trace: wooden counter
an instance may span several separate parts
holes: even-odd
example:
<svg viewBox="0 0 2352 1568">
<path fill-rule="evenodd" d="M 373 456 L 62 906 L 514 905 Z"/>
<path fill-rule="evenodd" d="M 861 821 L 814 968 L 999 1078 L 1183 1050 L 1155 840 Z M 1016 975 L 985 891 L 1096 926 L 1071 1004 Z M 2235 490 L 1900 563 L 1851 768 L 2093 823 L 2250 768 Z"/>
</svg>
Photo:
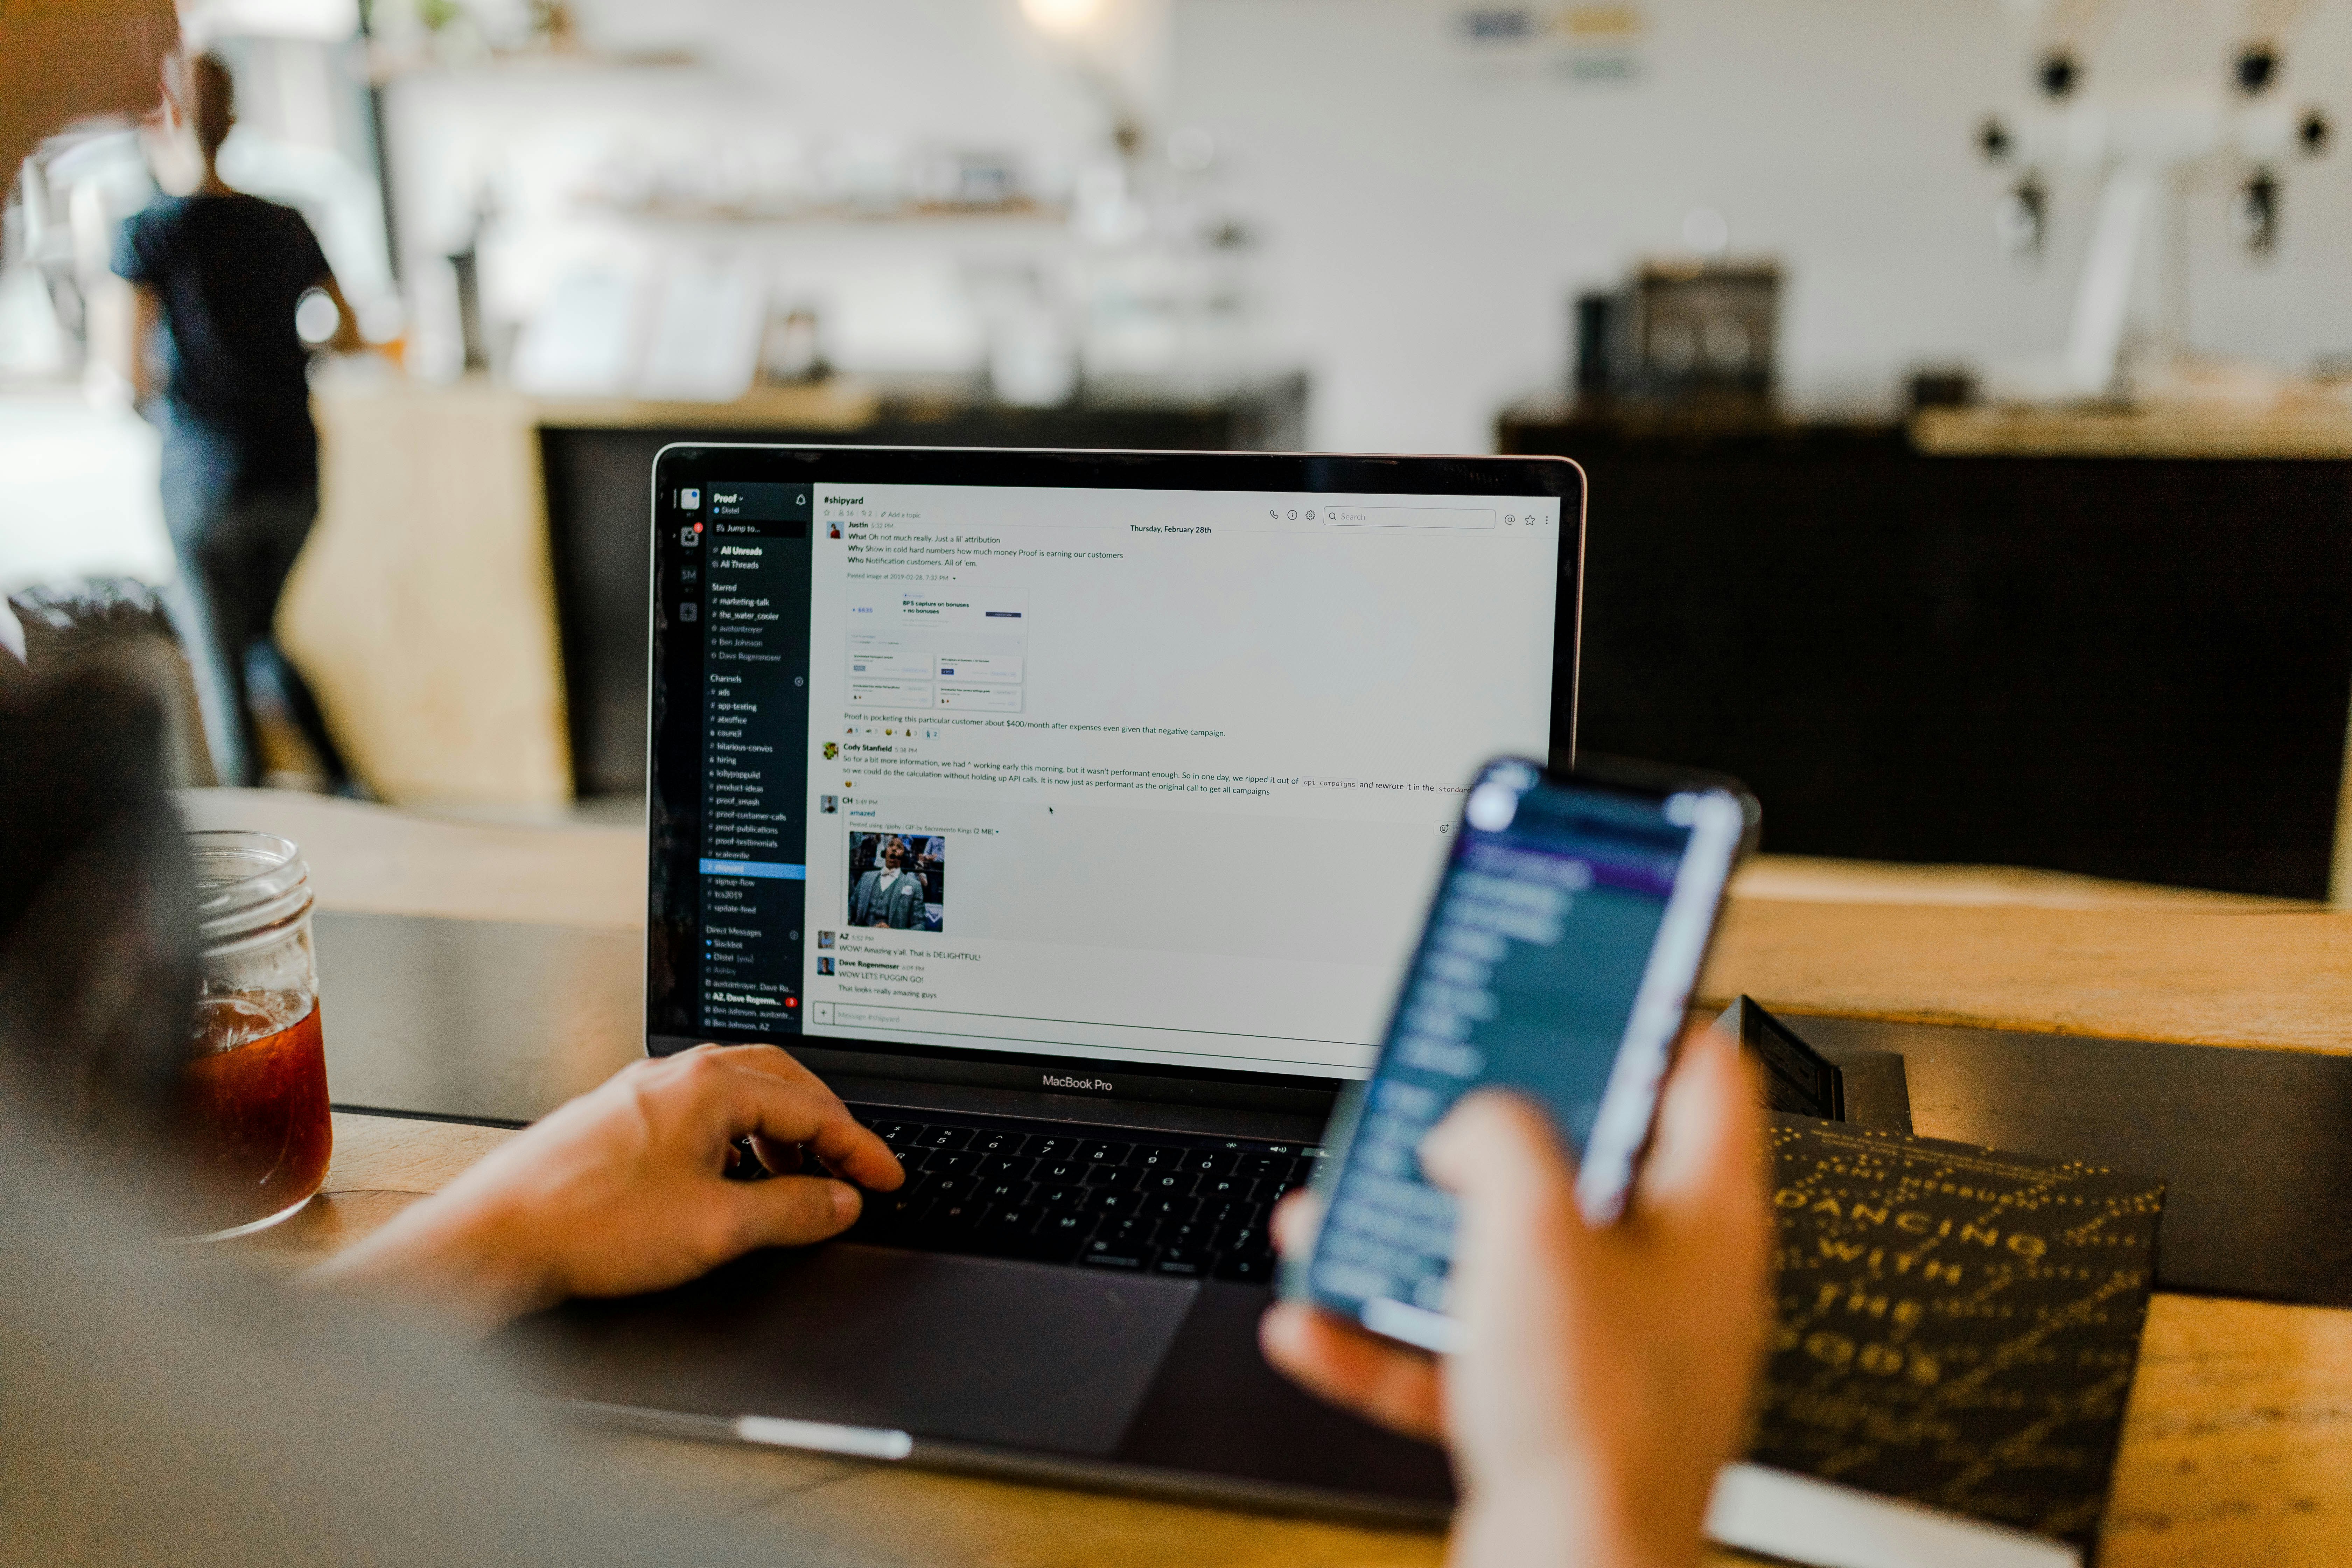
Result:
<svg viewBox="0 0 2352 1568">
<path fill-rule="evenodd" d="M 1295 374 L 1225 387 L 1106 382 L 1064 407 L 1025 408 L 992 404 L 968 382 L 936 379 L 880 384 L 839 377 L 813 386 L 760 387 L 729 404 L 534 397 L 479 377 L 443 386 L 349 365 L 318 384 L 313 410 L 321 436 L 321 515 L 279 611 L 280 636 L 308 673 L 354 770 L 384 799 L 409 805 L 459 804 L 551 816 L 572 801 L 577 779 L 594 794 L 642 787 L 647 487 L 653 452 L 669 440 L 716 438 L 991 447 L 1297 447 L 1304 416 L 1306 379 Z"/>
<path fill-rule="evenodd" d="M 2352 398 L 2314 395 L 2288 401 L 2252 404 L 2214 401 L 2126 409 L 2031 409 L 1991 407 L 1924 410 L 1910 421 L 1910 437 L 1919 451 L 1937 456 L 2001 456 L 2270 459 L 2352 458 Z"/>
<path fill-rule="evenodd" d="M 2340 1051 L 2352 1037 L 2352 914 L 1987 868 L 1883 868 L 1766 858 L 1746 871 L 1704 989 L 1718 995 L 1745 990 L 1787 1011 L 1958 1020 L 2152 1038 Z M 2189 1564 L 2320 1568 L 2352 1559 L 2352 1312 L 2159 1293 L 2152 1303 L 2107 1524 L 2103 1568 Z M 1106 1563 L 1428 1564 L 1443 1555 L 1437 1539 L 643 1436 L 596 1436 L 688 1520 L 731 1518 L 785 1542 L 805 1531 L 863 1542 L 877 1561 L 1045 1568 Z M 625 827 L 538 829 L 433 821 L 376 808 L 258 791 L 193 791 L 181 801 L 197 826 L 268 827 L 301 840 L 327 908 L 633 926 L 642 907 L 642 837 Z M 341 1114 L 327 1192 L 297 1219 L 245 1245 L 254 1255 L 292 1266 L 346 1244 L 450 1178 L 509 1132 Z"/>
<path fill-rule="evenodd" d="M 573 798 L 565 688 L 538 433 L 544 425 L 852 431 L 872 419 L 877 395 L 844 383 L 812 388 L 765 388 L 733 405 L 671 405 L 617 399 L 538 399 L 479 379 L 442 387 L 386 376 L 328 378 L 313 401 L 321 437 L 321 518 L 289 584 L 278 621 L 282 638 L 310 676 L 352 766 L 384 799 L 411 804 L 455 802 L 554 813 Z"/>
</svg>

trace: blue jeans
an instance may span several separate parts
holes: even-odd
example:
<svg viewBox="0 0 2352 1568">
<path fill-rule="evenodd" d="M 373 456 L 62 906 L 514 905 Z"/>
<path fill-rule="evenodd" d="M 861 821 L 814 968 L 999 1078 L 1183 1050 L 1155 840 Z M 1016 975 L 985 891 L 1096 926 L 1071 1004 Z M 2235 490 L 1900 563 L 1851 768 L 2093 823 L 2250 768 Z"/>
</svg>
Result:
<svg viewBox="0 0 2352 1568">
<path fill-rule="evenodd" d="M 273 685 L 335 787 L 348 782 L 348 772 L 306 680 L 274 639 L 274 618 L 285 582 L 316 519 L 316 478 L 257 484 L 243 482 L 232 458 L 200 434 L 166 427 L 162 470 L 162 507 L 180 567 L 180 581 L 168 599 L 190 659 L 210 745 L 222 783 L 250 785 L 261 782 L 260 750 L 251 706 L 251 684 Z"/>
</svg>

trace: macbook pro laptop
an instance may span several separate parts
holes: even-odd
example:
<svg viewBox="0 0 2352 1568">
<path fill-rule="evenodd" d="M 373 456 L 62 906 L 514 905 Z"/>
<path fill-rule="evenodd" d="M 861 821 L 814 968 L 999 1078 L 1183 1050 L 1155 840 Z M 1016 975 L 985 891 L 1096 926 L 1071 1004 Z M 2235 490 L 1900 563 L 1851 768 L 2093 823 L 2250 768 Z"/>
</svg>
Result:
<svg viewBox="0 0 2352 1568">
<path fill-rule="evenodd" d="M 1573 755 L 1584 505 L 1582 473 L 1567 460 L 716 446 L 670 446 L 654 465 L 646 1050 L 667 1055 L 701 1041 L 772 1042 L 794 1051 L 898 1151 L 909 1176 L 835 1243 L 751 1257 L 677 1291 L 560 1308 L 517 1331 L 558 1395 L 583 1413 L 657 1428 L 866 1457 L 1375 1514 L 1437 1514 L 1451 1500 L 1444 1456 L 1319 1405 L 1264 1365 L 1255 1324 L 1271 1300 L 1270 1205 L 1311 1173 L 1336 1094 L 1368 1071 L 1467 779 L 1495 754 Z"/>
</svg>

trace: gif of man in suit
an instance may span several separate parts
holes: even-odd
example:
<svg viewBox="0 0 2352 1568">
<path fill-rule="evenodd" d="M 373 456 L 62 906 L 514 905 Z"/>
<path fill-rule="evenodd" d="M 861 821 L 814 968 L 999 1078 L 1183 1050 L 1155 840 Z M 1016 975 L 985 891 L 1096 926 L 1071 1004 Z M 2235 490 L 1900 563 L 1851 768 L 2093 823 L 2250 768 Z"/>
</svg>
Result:
<svg viewBox="0 0 2352 1568">
<path fill-rule="evenodd" d="M 903 839 L 894 837 L 885 839 L 881 852 L 883 864 L 865 873 L 853 890 L 850 902 L 850 921 L 853 925 L 920 930 L 925 919 L 925 884 L 921 876 L 907 868 L 908 853 Z"/>
</svg>

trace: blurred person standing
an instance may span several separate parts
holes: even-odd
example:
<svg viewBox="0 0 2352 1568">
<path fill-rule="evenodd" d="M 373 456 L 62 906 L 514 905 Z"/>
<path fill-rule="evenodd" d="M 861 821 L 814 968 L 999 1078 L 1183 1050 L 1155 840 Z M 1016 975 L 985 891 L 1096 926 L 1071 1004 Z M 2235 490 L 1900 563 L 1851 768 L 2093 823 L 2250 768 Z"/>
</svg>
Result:
<svg viewBox="0 0 2352 1568">
<path fill-rule="evenodd" d="M 297 328 L 297 304 L 315 289 L 333 303 L 338 321 L 330 346 L 345 351 L 362 346 L 354 317 L 310 226 L 297 211 L 233 190 L 218 174 L 215 157 L 235 121 L 233 79 L 215 56 L 172 60 L 162 113 L 166 130 L 190 132 L 202 162 L 203 182 L 192 195 L 163 197 L 124 223 L 112 267 L 136 291 L 124 374 L 139 404 L 163 428 L 162 500 L 181 574 L 174 608 L 194 671 L 217 769 L 226 784 L 257 784 L 263 771 L 248 679 L 249 660 L 274 684 L 333 789 L 348 790 L 351 777 L 308 684 L 274 639 L 274 618 L 285 583 L 318 514 L 318 438 L 309 412 L 309 349 Z M 168 374 L 157 401 L 147 350 L 160 330 Z"/>
</svg>

